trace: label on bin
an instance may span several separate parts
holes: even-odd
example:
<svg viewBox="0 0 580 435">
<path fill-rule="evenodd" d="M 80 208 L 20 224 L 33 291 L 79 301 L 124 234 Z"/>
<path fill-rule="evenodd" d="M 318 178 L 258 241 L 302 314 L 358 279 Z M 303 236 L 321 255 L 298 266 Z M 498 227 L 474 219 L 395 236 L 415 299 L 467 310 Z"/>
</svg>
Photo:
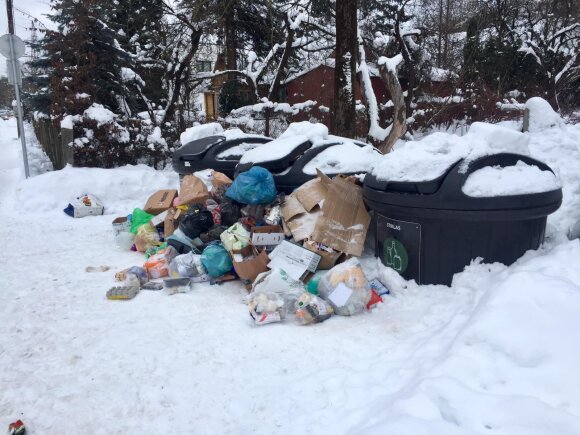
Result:
<svg viewBox="0 0 580 435">
<path fill-rule="evenodd" d="M 415 279 L 417 283 L 420 283 L 421 258 L 421 225 L 417 223 L 397 220 L 378 214 L 377 217 L 377 254 L 385 265 L 395 270 L 406 279 Z"/>
</svg>

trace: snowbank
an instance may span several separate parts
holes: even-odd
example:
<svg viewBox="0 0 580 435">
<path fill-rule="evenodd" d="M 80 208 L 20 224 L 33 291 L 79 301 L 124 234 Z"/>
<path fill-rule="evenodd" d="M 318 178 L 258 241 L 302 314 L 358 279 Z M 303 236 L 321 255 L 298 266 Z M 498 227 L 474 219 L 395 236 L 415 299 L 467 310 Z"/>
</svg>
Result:
<svg viewBox="0 0 580 435">
<path fill-rule="evenodd" d="M 381 180 L 390 181 L 423 181 L 432 180 L 442 175 L 454 164 L 463 158 L 467 163 L 477 158 L 502 152 L 506 152 L 524 155 L 529 155 L 529 138 L 524 134 L 502 126 L 477 122 L 472 125 L 467 134 L 461 137 L 456 135 L 445 133 L 434 133 L 418 141 L 410 141 L 396 147 L 394 151 L 384 156 L 372 166 L 371 173 Z"/>
<path fill-rule="evenodd" d="M 496 166 L 483 168 L 472 173 L 468 177 L 462 189 L 465 194 L 472 197 L 486 197 L 505 196 L 546 192 L 559 189 L 561 185 L 556 176 L 550 171 L 543 171 L 537 167 L 520 161 L 514 166 L 502 167 Z"/>
<path fill-rule="evenodd" d="M 105 208 L 105 214 L 118 214 L 122 216 L 128 214 L 136 207 L 143 207 L 148 197 L 158 189 L 177 189 L 179 185 L 178 175 L 172 171 L 157 171 L 145 165 L 119 167 L 113 170 L 96 168 L 75 168 L 68 166 L 62 170 L 47 173 L 24 180 L 20 184 L 16 194 L 16 199 L 19 209 L 33 213 L 39 213 L 53 211 L 60 213 L 73 198 L 85 193 L 90 193 L 98 197 L 102 202 Z"/>
<path fill-rule="evenodd" d="M 524 107 L 529 110 L 529 121 L 528 132 L 539 132 L 549 128 L 562 126 L 564 122 L 557 112 L 555 112 L 550 104 L 545 100 L 540 97 L 534 97 L 527 100 Z"/>
<path fill-rule="evenodd" d="M 180 141 L 182 145 L 184 145 L 192 141 L 202 138 L 223 133 L 224 129 L 219 123 L 209 123 L 205 124 L 202 124 L 188 128 L 180 135 Z"/>
<path fill-rule="evenodd" d="M 301 145 L 310 139 L 304 135 L 291 135 L 293 136 L 282 137 L 282 136 L 275 140 L 266 144 L 262 147 L 256 148 L 245 153 L 240 160 L 240 164 L 249 163 L 258 163 L 276 160 L 285 157 Z"/>
</svg>

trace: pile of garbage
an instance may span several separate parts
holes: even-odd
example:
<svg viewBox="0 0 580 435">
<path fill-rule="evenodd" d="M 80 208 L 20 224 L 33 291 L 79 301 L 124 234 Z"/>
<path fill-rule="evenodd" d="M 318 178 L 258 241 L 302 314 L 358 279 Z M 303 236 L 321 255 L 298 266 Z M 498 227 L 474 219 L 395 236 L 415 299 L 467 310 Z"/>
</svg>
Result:
<svg viewBox="0 0 580 435">
<path fill-rule="evenodd" d="M 293 318 L 300 324 L 320 323 L 335 315 L 350 316 L 358 314 L 375 306 L 389 290 L 377 280 L 369 282 L 357 258 L 361 256 L 371 217 L 363 204 L 362 189 L 357 178 L 340 176 L 330 179 L 319 171 L 316 178 L 304 184 L 289 195 L 277 192 L 272 174 L 263 167 L 255 166 L 231 180 L 223 174 L 210 169 L 183 176 L 179 190 L 161 190 L 152 194 L 142 209 L 134 209 L 130 215 L 116 218 L 112 222 L 116 243 L 120 249 L 142 252 L 145 257 L 144 263 L 115 274 L 119 284 L 106 292 L 109 299 L 132 299 L 142 290 L 163 290 L 169 294 L 190 292 L 200 281 L 215 284 L 239 279 L 248 291 L 247 300 L 249 314 L 257 326 Z M 71 216 L 88 215 L 82 212 L 71 212 Z M 92 198 L 91 205 L 99 203 L 98 199 Z"/>
</svg>

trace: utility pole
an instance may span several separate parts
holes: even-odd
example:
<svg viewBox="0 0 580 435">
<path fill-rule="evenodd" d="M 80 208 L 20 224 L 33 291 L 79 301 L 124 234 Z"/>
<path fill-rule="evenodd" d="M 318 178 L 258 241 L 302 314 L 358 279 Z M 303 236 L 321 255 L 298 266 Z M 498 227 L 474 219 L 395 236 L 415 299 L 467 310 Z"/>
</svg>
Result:
<svg viewBox="0 0 580 435">
<path fill-rule="evenodd" d="M 11 0 L 6 0 L 7 11 L 8 25 L 8 32 L 11 34 L 15 34 L 14 25 L 13 3 L 13 1 Z"/>
<path fill-rule="evenodd" d="M 14 26 L 13 5 L 12 0 L 6 0 L 8 22 L 9 26 L 9 34 L 3 35 L 0 39 L 0 53 L 9 59 L 8 66 L 11 70 L 17 106 L 18 127 L 18 131 L 21 141 L 25 173 L 26 178 L 29 178 L 29 168 L 23 120 L 23 111 L 20 96 L 21 71 L 20 71 L 18 58 L 23 57 L 25 50 L 25 45 L 21 39 L 14 35 Z"/>
</svg>

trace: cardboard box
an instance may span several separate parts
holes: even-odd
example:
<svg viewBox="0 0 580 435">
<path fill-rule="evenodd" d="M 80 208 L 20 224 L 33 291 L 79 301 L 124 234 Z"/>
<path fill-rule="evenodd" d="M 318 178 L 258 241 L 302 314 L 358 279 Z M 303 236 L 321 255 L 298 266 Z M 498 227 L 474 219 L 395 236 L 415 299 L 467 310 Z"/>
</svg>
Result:
<svg viewBox="0 0 580 435">
<path fill-rule="evenodd" d="M 311 240 L 305 241 L 303 246 L 307 249 L 320 255 L 321 259 L 318 265 L 317 270 L 329 270 L 337 264 L 341 263 L 348 259 L 348 255 L 344 254 L 345 253 L 335 251 L 329 252 L 323 249 L 318 249 L 317 242 Z"/>
<path fill-rule="evenodd" d="M 260 249 L 264 249 L 268 252 L 272 251 L 274 248 L 285 240 L 285 236 L 284 231 L 280 226 L 276 225 L 264 225 L 266 226 L 254 227 L 251 228 L 252 238 L 252 244 Z"/>
<path fill-rule="evenodd" d="M 212 184 L 214 189 L 223 186 L 228 186 L 232 184 L 233 182 L 231 179 L 221 172 L 213 171 L 212 176 Z"/>
<path fill-rule="evenodd" d="M 346 254 L 358 256 L 362 254 L 364 243 L 370 222 L 370 216 L 366 210 L 363 200 L 362 187 L 355 184 L 354 180 L 338 176 L 331 180 L 325 175 L 318 171 L 318 178 L 307 182 L 286 198 L 281 210 L 284 223 L 296 241 L 311 239 Z"/>
<path fill-rule="evenodd" d="M 155 215 L 157 215 L 168 209 L 172 207 L 175 197 L 177 197 L 177 190 L 170 189 L 168 190 L 160 190 L 151 195 L 145 205 L 144 210 L 148 213 Z"/>
<path fill-rule="evenodd" d="M 237 274 L 246 286 L 250 286 L 259 274 L 269 270 L 268 266 L 269 260 L 268 254 L 264 251 L 260 252 L 253 245 L 249 245 L 239 251 L 233 251 L 231 254 L 233 266 Z"/>
<path fill-rule="evenodd" d="M 131 228 L 131 223 L 126 216 L 122 217 L 118 217 L 116 218 L 112 221 L 113 233 L 114 231 L 114 236 L 116 236 L 122 232 L 130 232 Z"/>
<path fill-rule="evenodd" d="M 286 272 L 289 276 L 295 280 L 302 280 L 306 278 L 310 272 L 315 272 L 322 257 L 316 253 L 288 241 L 284 241 L 274 249 L 269 255 L 270 261 L 267 266 L 271 269 L 279 268 Z"/>
<path fill-rule="evenodd" d="M 164 237 L 166 238 L 173 234 L 177 228 L 179 224 L 179 220 L 182 214 L 183 214 L 182 210 L 176 208 L 172 208 L 168 210 L 168 211 L 166 216 L 164 220 Z"/>
<path fill-rule="evenodd" d="M 205 183 L 199 178 L 193 175 L 186 175 L 182 180 L 179 193 L 179 205 L 192 205 L 198 203 L 205 205 L 206 200 L 210 197 L 209 192 Z"/>
<path fill-rule="evenodd" d="M 168 210 L 165 210 L 165 211 L 157 215 L 150 220 L 151 224 L 155 227 L 159 226 L 159 225 L 163 224 L 168 214 Z"/>
</svg>

